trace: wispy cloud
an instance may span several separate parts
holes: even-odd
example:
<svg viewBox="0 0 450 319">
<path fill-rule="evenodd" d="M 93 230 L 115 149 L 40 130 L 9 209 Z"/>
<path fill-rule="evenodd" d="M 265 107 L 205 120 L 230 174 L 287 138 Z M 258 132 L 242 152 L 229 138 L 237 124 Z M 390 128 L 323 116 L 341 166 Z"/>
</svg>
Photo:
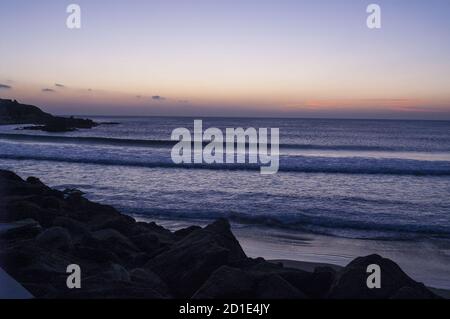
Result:
<svg viewBox="0 0 450 319">
<path fill-rule="evenodd" d="M 63 88 L 66 86 L 64 85 L 59 83 L 55 83 L 55 87 Z"/>
<path fill-rule="evenodd" d="M 42 92 L 48 92 L 51 93 L 56 91 L 54 90 L 49 88 L 46 88 L 42 89 Z"/>
<path fill-rule="evenodd" d="M 151 99 L 159 101 L 165 100 L 165 98 L 161 96 L 157 95 L 155 95 L 151 97 L 153 98 Z"/>
<path fill-rule="evenodd" d="M 4 84 L 1 84 L 0 82 L 0 89 L 12 89 L 12 87 L 8 85 Z"/>
<path fill-rule="evenodd" d="M 420 105 L 422 101 L 418 99 L 398 98 L 369 98 L 365 99 L 334 99 L 312 100 L 308 100 L 304 103 L 304 107 L 318 108 L 335 107 L 400 107 L 408 107 Z"/>
</svg>

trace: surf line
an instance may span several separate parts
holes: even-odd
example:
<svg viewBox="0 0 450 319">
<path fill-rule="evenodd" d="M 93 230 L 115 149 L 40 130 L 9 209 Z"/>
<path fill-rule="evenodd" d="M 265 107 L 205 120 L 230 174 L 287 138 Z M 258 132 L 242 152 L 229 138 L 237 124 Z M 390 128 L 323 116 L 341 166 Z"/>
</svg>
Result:
<svg viewBox="0 0 450 319">
<path fill-rule="evenodd" d="M 186 128 L 177 128 L 172 131 L 171 138 L 172 141 L 179 141 L 172 148 L 171 155 L 172 161 L 176 164 L 237 164 L 235 163 L 243 164 L 247 163 L 252 164 L 260 164 L 260 173 L 266 175 L 278 173 L 279 168 L 279 128 L 270 128 L 270 143 L 269 140 L 269 132 L 268 128 L 261 128 L 257 129 L 252 127 L 246 128 L 226 128 L 225 133 L 219 128 L 211 127 L 203 131 L 203 124 L 202 120 L 194 120 L 194 130 L 192 135 L 190 130 Z"/>
</svg>

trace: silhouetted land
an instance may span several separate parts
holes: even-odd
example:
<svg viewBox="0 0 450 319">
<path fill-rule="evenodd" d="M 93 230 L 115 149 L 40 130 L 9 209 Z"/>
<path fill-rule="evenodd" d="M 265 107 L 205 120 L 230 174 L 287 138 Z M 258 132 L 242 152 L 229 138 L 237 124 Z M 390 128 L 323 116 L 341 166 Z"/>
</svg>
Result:
<svg viewBox="0 0 450 319">
<path fill-rule="evenodd" d="M 63 132 L 72 131 L 80 128 L 83 129 L 88 129 L 98 125 L 99 124 L 89 119 L 83 119 L 71 117 L 62 117 L 54 116 L 41 110 L 40 108 L 32 105 L 21 104 L 15 100 L 0 99 L 0 125 L 11 124 L 35 124 L 35 126 L 27 126 L 19 129 L 32 130 L 41 130 L 49 132 Z"/>
</svg>

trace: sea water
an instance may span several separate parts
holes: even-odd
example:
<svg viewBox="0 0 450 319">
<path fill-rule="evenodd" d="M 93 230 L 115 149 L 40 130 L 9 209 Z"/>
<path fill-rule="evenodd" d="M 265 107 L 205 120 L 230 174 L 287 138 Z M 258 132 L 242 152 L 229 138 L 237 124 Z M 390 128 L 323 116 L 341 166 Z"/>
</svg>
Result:
<svg viewBox="0 0 450 319">
<path fill-rule="evenodd" d="M 194 118 L 160 117 L 123 117 L 119 118 L 97 117 L 98 122 L 119 122 L 119 125 L 101 125 L 92 129 L 65 133 L 48 133 L 35 131 L 15 130 L 16 126 L 0 126 L 0 168 L 12 170 L 24 177 L 32 175 L 59 189 L 79 188 L 92 200 L 112 205 L 123 212 L 142 219 L 156 220 L 173 229 L 190 224 L 205 224 L 219 217 L 228 217 L 241 237 L 259 230 L 259 234 L 270 234 L 272 244 L 278 238 L 303 234 L 346 240 L 373 242 L 382 241 L 433 242 L 432 250 L 446 261 L 450 262 L 448 241 L 450 237 L 450 121 L 353 120 L 244 118 L 202 118 L 204 128 L 267 127 L 280 129 L 280 171 L 273 175 L 261 175 L 258 167 L 250 164 L 220 165 L 205 164 L 182 166 L 174 164 L 170 155 L 173 142 L 169 140 L 173 129 L 180 127 L 193 128 Z M 314 245 L 314 250 L 319 252 L 328 248 Z M 273 257 L 267 249 L 267 257 Z M 284 250 L 281 243 L 277 249 Z M 264 252 L 264 246 L 257 253 Z"/>
</svg>

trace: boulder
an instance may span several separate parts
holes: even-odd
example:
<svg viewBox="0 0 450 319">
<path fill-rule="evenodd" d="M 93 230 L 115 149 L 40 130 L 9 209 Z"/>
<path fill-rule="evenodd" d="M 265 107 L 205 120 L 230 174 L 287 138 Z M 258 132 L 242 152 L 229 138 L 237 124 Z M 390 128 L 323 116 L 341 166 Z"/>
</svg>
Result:
<svg viewBox="0 0 450 319">
<path fill-rule="evenodd" d="M 178 230 L 174 232 L 175 237 L 178 239 L 182 239 L 193 232 L 201 229 L 201 227 L 199 226 L 189 226 L 189 227 Z"/>
<path fill-rule="evenodd" d="M 285 280 L 280 276 L 276 274 L 272 274 L 265 278 L 260 281 L 255 290 L 255 298 L 260 299 L 303 299 L 307 298 L 306 295 Z"/>
<path fill-rule="evenodd" d="M 41 201 L 41 208 L 46 209 L 50 209 L 58 211 L 62 209 L 63 205 L 64 205 L 62 200 L 60 198 L 53 196 L 45 196 Z"/>
<path fill-rule="evenodd" d="M 89 231 L 87 227 L 82 223 L 69 217 L 61 216 L 60 217 L 56 217 L 53 222 L 53 226 L 58 226 L 63 227 L 68 230 L 72 237 L 82 237 L 87 236 L 89 235 Z"/>
<path fill-rule="evenodd" d="M 138 251 L 138 248 L 126 237 L 119 232 L 113 229 L 104 229 L 92 233 L 92 237 L 106 244 L 115 250 L 123 248 L 127 250 Z"/>
<path fill-rule="evenodd" d="M 403 292 L 408 291 L 414 291 L 427 298 L 437 298 L 437 296 L 429 290 L 422 284 L 415 281 L 405 274 L 397 264 L 391 260 L 375 254 L 370 256 L 356 258 L 340 271 L 330 291 L 329 298 L 338 299 L 387 299 L 395 296 L 400 289 L 403 289 Z M 367 285 L 367 276 L 368 278 L 367 267 L 372 264 L 377 264 L 381 270 L 381 288 L 377 289 L 369 289 Z M 410 287 L 408 290 L 403 287 Z M 402 294 L 401 291 L 397 296 Z"/>
<path fill-rule="evenodd" d="M 328 293 L 329 286 L 323 289 L 320 285 L 315 287 L 317 276 L 313 273 L 297 269 L 290 268 L 286 268 L 281 264 L 275 264 L 271 262 L 268 262 L 261 258 L 259 258 L 252 261 L 253 265 L 248 266 L 248 270 L 255 274 L 259 275 L 260 277 L 267 278 L 267 276 L 278 276 L 288 283 L 297 290 L 301 293 L 303 299 L 304 295 L 313 298 L 318 297 L 314 293 L 315 290 L 319 290 L 323 294 Z"/>
<path fill-rule="evenodd" d="M 150 261 L 146 266 L 156 273 L 167 283 L 171 290 L 177 297 L 184 298 L 191 297 L 209 277 L 215 270 L 224 265 L 236 265 L 247 259 L 247 258 L 240 245 L 231 232 L 229 222 L 222 219 L 202 229 L 193 232 L 181 240 L 173 244 L 170 249 L 158 255 Z"/>
<path fill-rule="evenodd" d="M 130 238 L 131 241 L 141 250 L 145 252 L 150 255 L 153 255 L 160 247 L 160 243 L 158 238 L 155 234 L 151 233 L 141 233 Z"/>
<path fill-rule="evenodd" d="M 66 250 L 72 248 L 72 242 L 71 237 L 69 233 L 65 228 L 61 227 L 51 227 L 42 232 L 41 234 L 36 237 L 36 242 L 39 246 L 50 249 L 62 249 Z"/>
<path fill-rule="evenodd" d="M 169 289 L 165 282 L 163 282 L 161 278 L 159 276 L 152 272 L 146 269 L 140 268 L 134 268 L 130 273 L 131 279 L 132 281 L 152 287 L 157 291 L 158 291 L 165 295 L 170 295 Z"/>
<path fill-rule="evenodd" d="M 50 225 L 54 217 L 53 214 L 48 214 L 36 204 L 32 202 L 25 200 L 12 200 L 7 203 L 4 212 L 4 221 L 16 221 L 26 219 L 33 219 L 37 221 L 44 226 Z"/>
<path fill-rule="evenodd" d="M 122 266 L 118 264 L 112 264 L 108 270 L 104 273 L 110 280 L 115 281 L 122 281 L 127 282 L 131 281 L 131 278 L 129 272 Z"/>
<path fill-rule="evenodd" d="M 0 170 L 0 180 L 2 180 L 6 182 L 23 182 L 23 180 L 16 174 L 10 171 L 4 170 Z"/>
<path fill-rule="evenodd" d="M 98 219 L 98 221 L 91 221 L 91 229 L 94 230 L 113 229 L 117 231 L 126 236 L 129 236 L 133 234 L 133 227 L 136 222 L 132 217 L 124 215 L 116 214 L 111 214 L 111 216 L 102 216 L 106 214 L 101 214 L 101 218 Z"/>
<path fill-rule="evenodd" d="M 195 299 L 246 299 L 254 297 L 254 288 L 256 284 L 256 276 L 250 274 L 242 270 L 227 266 L 223 266 L 213 272 L 206 282 L 199 288 L 192 298 Z"/>
<path fill-rule="evenodd" d="M 2 248 L 0 251 L 0 265 L 5 268 L 5 270 L 12 274 L 16 272 L 19 269 L 30 266 L 34 261 L 40 257 L 39 250 L 35 249 L 32 247 L 15 246 L 6 248 L 2 246 Z"/>
<path fill-rule="evenodd" d="M 141 252 L 133 243 L 132 241 L 117 231 L 112 229 L 106 229 L 104 230 L 100 230 L 92 233 L 92 237 L 85 238 L 82 242 L 84 244 L 88 244 L 89 246 L 105 250 L 113 253 L 118 257 L 121 264 L 129 266 L 131 263 L 132 267 L 134 262 L 134 257 Z"/>
<path fill-rule="evenodd" d="M 27 219 L 21 220 L 11 223 L 7 224 L 0 224 L 0 239 L 9 240 L 16 240 L 31 239 L 36 237 L 41 231 L 41 227 L 38 222 L 32 219 Z"/>
<path fill-rule="evenodd" d="M 73 249 L 72 248 L 72 253 L 75 258 L 83 260 L 100 265 L 111 263 L 118 263 L 119 259 L 112 251 L 99 247 L 93 247 L 89 245 L 79 244 L 80 245 L 75 245 Z"/>
</svg>

